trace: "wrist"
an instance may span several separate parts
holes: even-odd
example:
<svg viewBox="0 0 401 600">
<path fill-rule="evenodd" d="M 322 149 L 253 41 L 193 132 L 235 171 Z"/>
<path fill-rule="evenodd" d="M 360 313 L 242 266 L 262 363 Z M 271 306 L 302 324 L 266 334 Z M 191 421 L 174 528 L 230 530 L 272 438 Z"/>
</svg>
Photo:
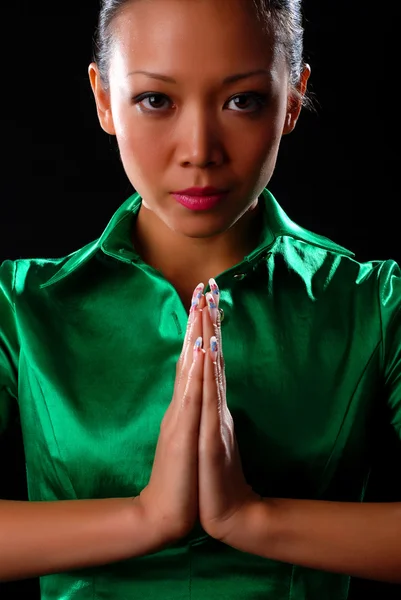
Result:
<svg viewBox="0 0 401 600">
<path fill-rule="evenodd" d="M 271 545 L 274 541 L 275 535 L 275 517 L 274 500 L 267 499 L 257 496 L 245 504 L 242 508 L 233 518 L 232 522 L 227 524 L 227 529 L 220 541 L 239 550 L 250 553 L 258 553 L 258 549 L 261 545 L 267 550 L 266 545 L 266 541 L 270 539 Z"/>
<path fill-rule="evenodd" d="M 139 496 L 132 498 L 134 509 L 132 517 L 132 530 L 137 533 L 139 520 L 141 535 L 146 542 L 147 549 L 146 554 L 148 554 L 162 550 L 165 547 L 175 542 L 183 536 L 174 525 L 173 520 L 152 511 L 149 511 L 145 502 L 141 494 Z"/>
<path fill-rule="evenodd" d="M 130 503 L 128 521 L 128 525 L 126 528 L 126 534 L 129 538 L 132 549 L 132 557 L 151 554 L 160 550 L 169 543 L 169 540 L 160 524 L 151 519 L 144 505 L 139 496 L 130 499 Z"/>
</svg>

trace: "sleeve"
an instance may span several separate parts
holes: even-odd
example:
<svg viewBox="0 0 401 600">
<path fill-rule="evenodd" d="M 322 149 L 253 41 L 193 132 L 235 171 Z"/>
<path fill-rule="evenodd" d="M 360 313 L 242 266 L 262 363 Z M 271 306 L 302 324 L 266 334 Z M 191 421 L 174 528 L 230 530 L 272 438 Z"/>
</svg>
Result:
<svg viewBox="0 0 401 600">
<path fill-rule="evenodd" d="M 13 406 L 17 399 L 17 372 L 18 350 L 15 311 L 13 300 L 13 292 L 16 269 L 16 262 L 7 260 L 0 265 L 0 435 L 4 432 L 9 422 L 11 413 Z"/>
<path fill-rule="evenodd" d="M 401 443 L 401 269 L 395 261 L 386 261 L 382 267 L 380 279 L 380 300 L 382 335 L 382 351 L 385 395 L 390 413 L 391 424 Z"/>
</svg>

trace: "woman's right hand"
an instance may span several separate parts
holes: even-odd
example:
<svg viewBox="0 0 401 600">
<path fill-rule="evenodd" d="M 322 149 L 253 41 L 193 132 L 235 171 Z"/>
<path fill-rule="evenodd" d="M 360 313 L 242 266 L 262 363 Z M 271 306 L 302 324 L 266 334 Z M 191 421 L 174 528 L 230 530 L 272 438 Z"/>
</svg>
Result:
<svg viewBox="0 0 401 600">
<path fill-rule="evenodd" d="M 175 386 L 172 400 L 163 418 L 150 480 L 140 495 L 134 498 L 119 498 L 88 500 L 72 500 L 49 502 L 21 502 L 0 500 L 0 580 L 5 581 L 29 578 L 99 566 L 153 553 L 185 536 L 193 527 L 198 516 L 198 442 L 201 411 L 204 352 L 200 349 L 193 351 L 196 340 L 202 336 L 202 309 L 205 304 L 202 285 L 197 287 L 195 309 L 191 312 L 181 355 L 177 365 Z"/>
<path fill-rule="evenodd" d="M 173 398 L 162 420 L 151 476 L 148 484 L 136 499 L 142 509 L 144 517 L 152 531 L 156 532 L 161 544 L 171 543 L 187 535 L 193 527 L 198 516 L 198 444 L 202 399 L 202 388 L 204 352 L 201 343 L 196 349 L 196 343 L 202 336 L 202 309 L 206 305 L 203 293 L 204 285 L 200 283 L 194 291 L 187 329 L 181 354 L 176 366 L 176 375 Z"/>
</svg>

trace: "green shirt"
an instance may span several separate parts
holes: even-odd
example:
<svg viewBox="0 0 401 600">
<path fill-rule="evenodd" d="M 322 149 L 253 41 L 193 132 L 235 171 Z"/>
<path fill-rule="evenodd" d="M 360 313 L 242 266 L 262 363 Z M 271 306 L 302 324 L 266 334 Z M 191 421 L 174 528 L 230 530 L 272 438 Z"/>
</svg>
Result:
<svg viewBox="0 0 401 600">
<path fill-rule="evenodd" d="M 239 264 L 216 277 L 221 293 L 228 404 L 233 416 L 247 482 L 262 496 L 354 501 L 362 501 L 382 426 L 401 439 L 401 272 L 394 260 L 358 263 L 350 251 L 293 223 L 266 189 L 260 198 L 263 205 L 264 233 L 260 246 Z M 4 430 L 18 406 L 25 448 L 29 499 L 39 501 L 135 496 L 148 484 L 160 423 L 172 397 L 176 362 L 181 351 L 189 307 L 184 307 L 174 287 L 136 255 L 129 236 L 142 199 L 136 193 L 118 209 L 100 239 L 61 259 L 27 259 L 3 262 L 0 271 L 0 430 Z M 210 538 L 198 524 L 190 535 L 162 552 L 102 567 L 41 578 L 42 600 L 135 600 L 256 600 L 341 600 L 347 598 L 349 578 L 243 553 Z"/>
</svg>

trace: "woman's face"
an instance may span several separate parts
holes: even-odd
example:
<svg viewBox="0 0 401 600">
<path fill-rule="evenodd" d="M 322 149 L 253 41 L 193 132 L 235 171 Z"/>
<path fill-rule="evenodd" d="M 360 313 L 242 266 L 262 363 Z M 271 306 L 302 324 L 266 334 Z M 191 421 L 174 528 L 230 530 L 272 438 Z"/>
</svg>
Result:
<svg viewBox="0 0 401 600">
<path fill-rule="evenodd" d="M 279 46 L 263 30 L 247 0 L 135 0 L 126 5 L 113 24 L 114 38 L 110 67 L 109 92 L 104 92 L 101 87 L 96 66 L 92 64 L 89 70 L 92 87 L 95 94 L 100 122 L 105 131 L 116 136 L 123 165 L 130 181 L 143 200 L 143 204 L 172 230 L 188 237 L 209 237 L 226 231 L 251 208 L 272 176 L 281 137 L 293 129 L 300 110 L 299 102 L 290 102 L 289 74 L 287 64 Z M 179 204 L 170 192 L 196 187 L 212 186 L 229 192 L 214 208 L 206 211 L 193 211 Z"/>
</svg>

